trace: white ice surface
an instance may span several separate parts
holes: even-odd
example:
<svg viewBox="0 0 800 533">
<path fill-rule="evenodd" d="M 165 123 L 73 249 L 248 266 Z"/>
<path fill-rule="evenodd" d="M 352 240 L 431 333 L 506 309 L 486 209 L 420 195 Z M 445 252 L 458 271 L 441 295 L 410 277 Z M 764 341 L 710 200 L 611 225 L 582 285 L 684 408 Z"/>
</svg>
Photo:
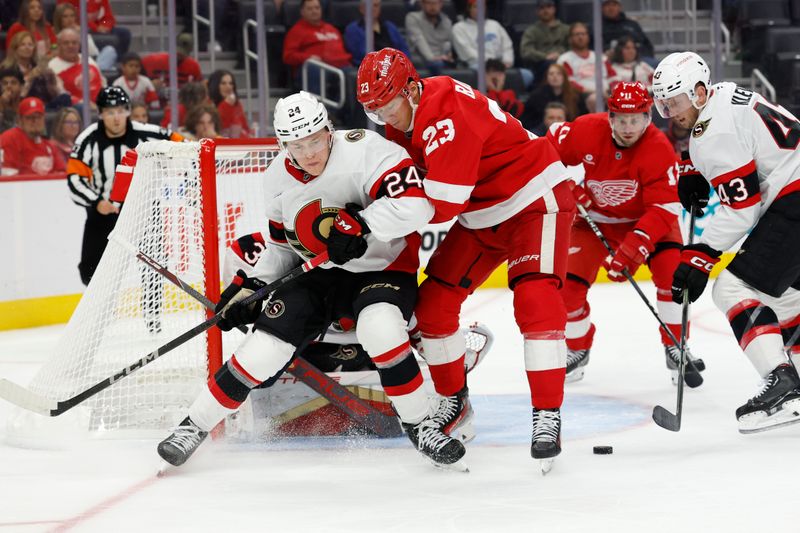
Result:
<svg viewBox="0 0 800 533">
<path fill-rule="evenodd" d="M 157 479 L 156 440 L 96 440 L 59 451 L 26 450 L 0 444 L 0 531 L 247 531 L 534 532 L 800 532 L 797 480 L 800 473 L 800 425 L 750 436 L 739 435 L 733 411 L 757 391 L 759 378 L 738 348 L 721 313 L 714 308 L 707 293 L 694 307 L 692 351 L 706 360 L 705 384 L 698 390 L 687 390 L 682 431 L 668 433 L 649 420 L 653 404 L 675 411 L 675 388 L 671 385 L 653 318 L 630 287 L 598 284 L 589 295 L 598 331 L 584 381 L 568 385 L 564 411 L 564 451 L 545 478 L 529 455 L 530 415 L 520 336 L 514 323 L 509 291 L 481 291 L 465 304 L 464 323 L 478 319 L 491 326 L 498 340 L 488 359 L 469 376 L 480 436 L 468 446 L 469 474 L 437 471 L 404 441 L 344 441 L 336 439 L 249 445 L 208 441 L 188 464 Z M 0 375 L 25 385 L 57 339 L 60 326 L 0 333 Z M 613 445 L 613 456 L 593 456 L 592 445 Z M 11 409 L 0 400 L 0 438 Z M 653 286 L 645 284 L 645 291 L 654 299 Z"/>
</svg>

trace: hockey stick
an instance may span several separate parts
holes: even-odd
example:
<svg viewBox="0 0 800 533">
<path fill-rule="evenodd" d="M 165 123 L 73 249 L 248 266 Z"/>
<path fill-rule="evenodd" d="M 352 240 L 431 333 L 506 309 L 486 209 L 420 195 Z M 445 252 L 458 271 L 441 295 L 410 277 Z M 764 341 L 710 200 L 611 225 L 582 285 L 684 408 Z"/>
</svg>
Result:
<svg viewBox="0 0 800 533">
<path fill-rule="evenodd" d="M 656 310 L 633 277 L 625 268 L 622 273 L 630 283 L 658 322 L 661 328 L 666 334 L 675 346 L 682 346 L 671 331 L 659 316 Z M 582 205 L 577 204 L 578 210 L 593 232 L 606 248 L 610 255 L 614 256 L 614 251 L 600 229 Z M 692 361 L 688 361 L 690 373 L 685 376 L 686 384 L 691 388 L 699 387 L 703 382 L 703 377 Z"/>
<path fill-rule="evenodd" d="M 353 419 L 380 437 L 396 437 L 402 435 L 402 430 L 396 418 L 382 413 L 371 406 L 310 363 L 300 355 L 296 355 L 287 371 Z M 213 302 L 149 256 L 128 243 L 119 239 L 114 241 L 135 252 L 137 258 L 209 309 L 213 310 L 216 306 Z M 247 328 L 241 325 L 238 329 L 244 333 L 248 332 Z"/>
<path fill-rule="evenodd" d="M 685 364 L 687 359 L 686 354 L 686 337 L 688 326 L 689 299 L 688 288 L 684 288 L 683 292 L 680 355 L 680 359 L 677 388 L 677 400 L 676 413 L 672 414 L 660 405 L 654 407 L 652 416 L 654 421 L 663 428 L 675 432 L 680 430 L 682 417 Z M 689 245 L 693 244 L 694 238 L 695 216 L 695 206 L 693 201 L 690 211 Z"/>
<path fill-rule="evenodd" d="M 58 416 L 69 410 L 117 382 L 156 360 L 162 356 L 216 325 L 222 318 L 222 314 L 216 314 L 205 321 L 180 335 L 131 364 L 73 397 L 61 401 L 53 400 L 35 393 L 6 379 L 0 379 L 0 397 L 23 408 L 40 414 L 44 416 Z M 301 275 L 319 266 L 328 259 L 327 253 L 323 253 L 291 270 L 275 281 L 259 289 L 249 296 L 240 301 L 244 305 L 266 298 L 270 293 Z"/>
</svg>

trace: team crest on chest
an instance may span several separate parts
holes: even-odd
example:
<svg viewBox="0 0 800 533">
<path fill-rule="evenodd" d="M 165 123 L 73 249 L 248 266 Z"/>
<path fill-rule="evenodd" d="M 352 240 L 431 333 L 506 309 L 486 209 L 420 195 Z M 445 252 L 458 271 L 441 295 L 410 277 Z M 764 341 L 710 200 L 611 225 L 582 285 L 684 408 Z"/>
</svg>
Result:
<svg viewBox="0 0 800 533">
<path fill-rule="evenodd" d="M 334 219 L 339 210 L 338 207 L 323 207 L 320 198 L 308 203 L 298 210 L 294 220 L 294 230 L 285 229 L 287 241 L 296 251 L 306 258 L 312 258 L 327 250 L 326 242 Z"/>
<path fill-rule="evenodd" d="M 693 127 L 692 132 L 692 137 L 697 138 L 703 135 L 708 128 L 711 119 L 709 119 L 704 121 L 700 121 Z"/>
<path fill-rule="evenodd" d="M 638 191 L 638 181 L 634 180 L 612 180 L 602 181 L 588 180 L 586 183 L 596 202 L 599 207 L 616 206 L 623 204 L 635 197 Z"/>
</svg>

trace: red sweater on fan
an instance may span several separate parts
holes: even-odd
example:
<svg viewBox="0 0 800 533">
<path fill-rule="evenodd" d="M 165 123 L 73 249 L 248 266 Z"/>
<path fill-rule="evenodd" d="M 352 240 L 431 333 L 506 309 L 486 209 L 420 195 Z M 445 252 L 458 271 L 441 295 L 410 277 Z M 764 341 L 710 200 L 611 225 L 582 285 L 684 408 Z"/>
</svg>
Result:
<svg viewBox="0 0 800 533">
<path fill-rule="evenodd" d="M 350 66 L 351 54 L 346 51 L 341 33 L 332 25 L 322 21 L 319 26 L 314 26 L 301 18 L 287 33 L 284 42 L 283 59 L 284 63 L 293 67 L 299 66 L 312 56 L 317 56 L 324 62 L 336 67 Z"/>
<path fill-rule="evenodd" d="M 217 106 L 221 124 L 221 134 L 225 137 L 232 137 L 241 138 L 250 136 L 250 131 L 241 101 L 237 99 L 236 103 L 232 105 L 223 99 Z M 240 126 L 241 130 L 238 132 L 233 130 L 235 126 Z"/>
<path fill-rule="evenodd" d="M 97 32 L 97 28 L 102 25 L 111 28 L 116 27 L 116 21 L 111 8 L 109 0 L 87 0 L 87 24 L 91 32 Z M 74 6 L 79 14 L 79 0 L 59 0 L 58 4 L 68 3 Z"/>
<path fill-rule="evenodd" d="M 11 41 L 15 34 L 24 31 L 28 31 L 30 30 L 19 22 L 16 22 L 10 26 L 6 38 L 6 50 L 10 50 Z M 45 29 L 46 37 L 49 39 L 51 47 L 56 44 L 56 37 L 52 25 L 46 22 L 45 23 Z M 32 35 L 36 42 L 44 40 L 45 36 L 41 34 L 37 28 Z M 49 53 L 49 49 L 44 51 Z"/>
</svg>

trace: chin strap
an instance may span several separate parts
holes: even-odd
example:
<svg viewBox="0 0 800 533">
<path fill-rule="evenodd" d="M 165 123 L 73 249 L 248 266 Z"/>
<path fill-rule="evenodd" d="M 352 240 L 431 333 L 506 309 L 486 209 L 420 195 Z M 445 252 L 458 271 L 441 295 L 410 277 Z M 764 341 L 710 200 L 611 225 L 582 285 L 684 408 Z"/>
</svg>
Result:
<svg viewBox="0 0 800 533">
<path fill-rule="evenodd" d="M 409 91 L 408 100 L 412 110 L 412 114 L 409 126 L 406 130 L 406 133 L 410 133 L 413 129 L 415 116 L 418 106 L 419 105 L 414 103 L 411 95 Z M 417 82 L 417 85 L 420 98 L 423 90 L 421 82 Z"/>
</svg>

